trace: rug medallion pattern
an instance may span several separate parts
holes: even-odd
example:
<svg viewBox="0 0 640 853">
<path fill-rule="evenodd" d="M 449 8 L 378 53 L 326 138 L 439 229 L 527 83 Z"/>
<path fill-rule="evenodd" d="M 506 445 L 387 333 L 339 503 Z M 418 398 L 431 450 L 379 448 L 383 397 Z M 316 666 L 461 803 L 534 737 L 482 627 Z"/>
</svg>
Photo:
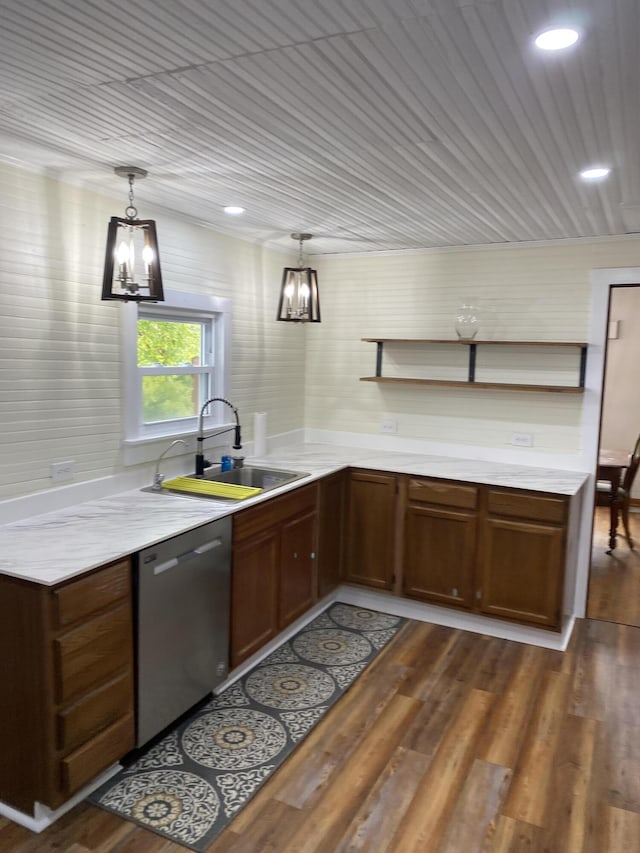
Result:
<svg viewBox="0 0 640 853">
<path fill-rule="evenodd" d="M 204 851 L 262 785 L 371 662 L 405 622 L 402 618 L 345 604 L 334 604 L 230 687 L 204 705 L 91 795 L 91 802 L 195 850 Z"/>
</svg>

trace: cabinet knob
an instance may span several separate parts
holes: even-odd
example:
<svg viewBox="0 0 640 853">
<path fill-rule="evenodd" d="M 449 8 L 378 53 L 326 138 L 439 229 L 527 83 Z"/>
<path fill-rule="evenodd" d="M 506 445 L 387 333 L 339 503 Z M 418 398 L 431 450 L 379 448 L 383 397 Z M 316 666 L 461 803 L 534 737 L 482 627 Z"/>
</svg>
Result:
<svg viewBox="0 0 640 853">
<path fill-rule="evenodd" d="M 298 554 L 297 552 L 293 552 L 293 558 L 296 559 L 298 558 Z"/>
<path fill-rule="evenodd" d="M 310 551 L 310 559 L 312 559 L 312 560 L 316 558 L 316 553 L 312 551 L 311 553 Z"/>
</svg>

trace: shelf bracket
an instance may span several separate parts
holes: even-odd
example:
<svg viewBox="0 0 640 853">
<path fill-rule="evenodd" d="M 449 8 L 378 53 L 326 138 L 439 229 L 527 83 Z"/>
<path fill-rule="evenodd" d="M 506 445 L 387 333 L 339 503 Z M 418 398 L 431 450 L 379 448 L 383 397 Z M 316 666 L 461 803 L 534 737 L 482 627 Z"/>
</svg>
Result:
<svg viewBox="0 0 640 853">
<path fill-rule="evenodd" d="M 383 346 L 383 342 L 378 340 L 377 345 L 376 368 L 376 377 L 381 377 L 382 375 Z"/>
<path fill-rule="evenodd" d="M 587 346 L 581 346 L 580 351 L 580 357 L 579 380 L 579 387 L 584 389 L 585 385 L 586 370 L 587 352 Z"/>
<path fill-rule="evenodd" d="M 469 365 L 468 382 L 475 382 L 476 355 L 476 343 L 469 343 Z"/>
</svg>

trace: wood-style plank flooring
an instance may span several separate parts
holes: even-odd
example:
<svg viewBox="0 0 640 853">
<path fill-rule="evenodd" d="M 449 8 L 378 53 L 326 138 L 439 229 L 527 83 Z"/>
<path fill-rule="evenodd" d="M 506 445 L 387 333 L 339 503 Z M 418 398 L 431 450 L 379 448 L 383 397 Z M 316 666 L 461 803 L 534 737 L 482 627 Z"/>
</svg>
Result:
<svg viewBox="0 0 640 853">
<path fill-rule="evenodd" d="M 640 849 L 640 628 L 592 620 L 578 621 L 568 651 L 562 653 L 417 622 L 409 623 L 209 849 L 213 853 L 387 851 L 436 851 L 446 853 L 545 851 L 552 853 L 632 853 Z M 0 851 L 15 853 L 178 853 L 184 849 L 96 807 L 83 803 L 39 836 L 7 821 L 0 821 Z"/>
<path fill-rule="evenodd" d="M 590 576 L 587 615 L 592 618 L 640 627 L 640 512 L 630 512 L 630 526 L 635 549 L 631 552 L 624 536 L 618 535 L 617 546 L 611 554 L 606 553 L 608 546 L 609 514 L 607 507 L 598 507 L 595 514 L 591 569 Z"/>
</svg>

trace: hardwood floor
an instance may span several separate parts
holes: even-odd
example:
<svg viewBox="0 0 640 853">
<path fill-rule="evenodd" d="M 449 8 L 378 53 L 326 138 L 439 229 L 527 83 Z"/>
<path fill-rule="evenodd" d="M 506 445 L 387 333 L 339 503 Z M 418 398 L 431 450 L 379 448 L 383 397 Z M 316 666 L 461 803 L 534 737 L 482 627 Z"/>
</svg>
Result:
<svg viewBox="0 0 640 853">
<path fill-rule="evenodd" d="M 624 537 L 619 535 L 616 548 L 610 555 L 606 553 L 608 546 L 609 514 L 606 507 L 598 507 L 595 514 L 591 569 L 590 575 L 587 614 L 590 618 L 603 620 L 640 627 L 640 549 L 640 512 L 630 512 L 630 529 L 637 550 L 631 551 Z"/>
<path fill-rule="evenodd" d="M 563 653 L 416 622 L 410 622 L 216 841 L 208 853 L 247 853 L 307 851 L 316 853 L 436 851 L 440 853 L 631 853 L 640 847 L 640 628 L 592 620 L 578 620 L 568 651 Z M 0 822 L 0 851 L 15 853 L 177 853 L 185 849 L 84 802 L 38 836 L 5 820 Z"/>
</svg>

